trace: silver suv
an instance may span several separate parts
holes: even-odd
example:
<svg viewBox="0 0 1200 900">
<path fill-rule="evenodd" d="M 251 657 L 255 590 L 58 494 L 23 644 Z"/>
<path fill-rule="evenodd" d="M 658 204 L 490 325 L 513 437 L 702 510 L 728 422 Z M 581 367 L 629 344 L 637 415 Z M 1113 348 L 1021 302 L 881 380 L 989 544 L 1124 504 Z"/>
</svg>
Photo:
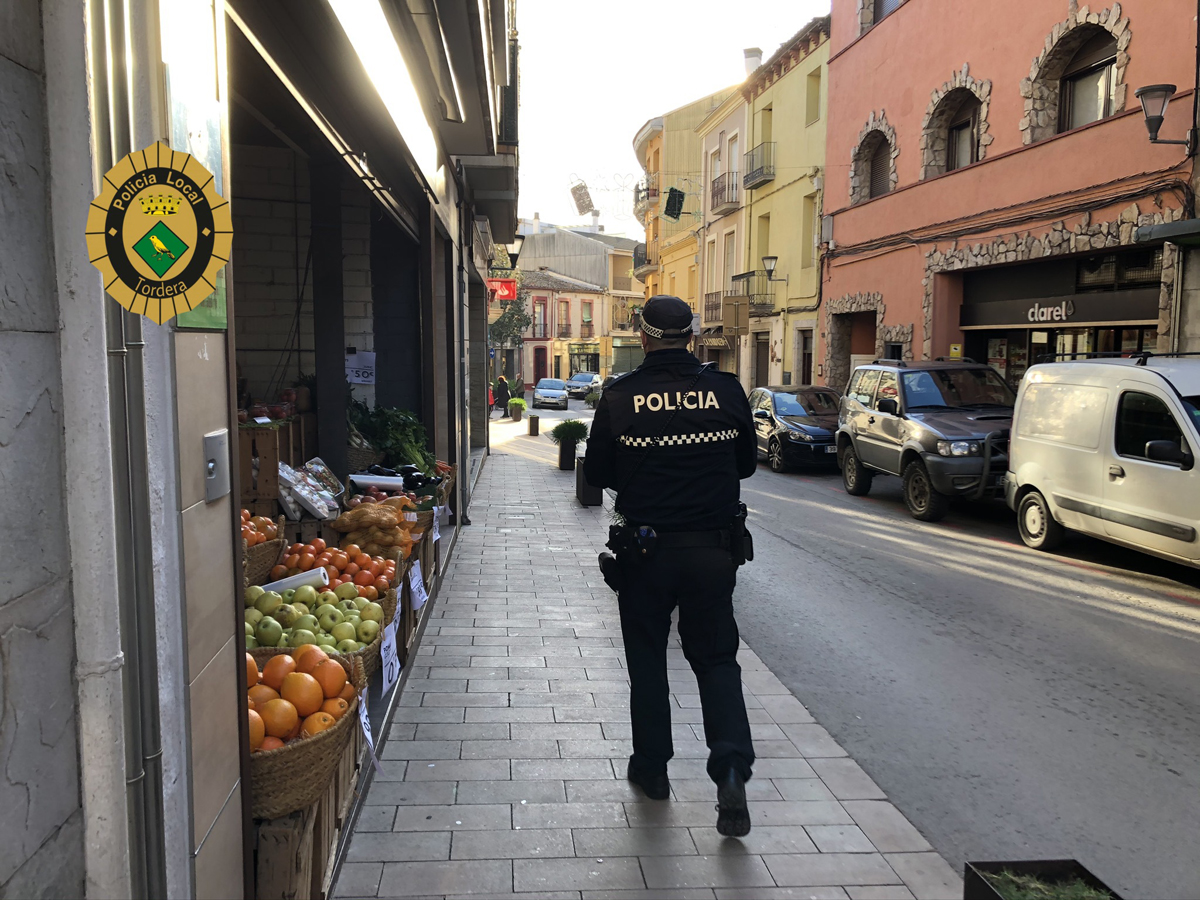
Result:
<svg viewBox="0 0 1200 900">
<path fill-rule="evenodd" d="M 876 473 L 903 477 L 903 494 L 908 511 L 917 519 L 934 522 L 946 516 L 952 497 L 977 498 L 1002 494 L 1015 394 L 995 369 L 968 361 L 921 361 L 877 360 L 854 370 L 841 402 L 836 440 L 845 490 L 853 496 L 867 495 Z"/>
</svg>

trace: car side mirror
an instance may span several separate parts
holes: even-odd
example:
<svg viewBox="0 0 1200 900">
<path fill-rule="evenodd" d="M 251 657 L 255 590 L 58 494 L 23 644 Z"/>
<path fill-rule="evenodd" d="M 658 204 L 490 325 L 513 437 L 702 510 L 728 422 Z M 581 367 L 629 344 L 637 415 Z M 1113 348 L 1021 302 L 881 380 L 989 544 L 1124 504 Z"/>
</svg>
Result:
<svg viewBox="0 0 1200 900">
<path fill-rule="evenodd" d="M 767 410 L 763 409 L 756 409 L 753 414 L 755 418 L 764 419 L 770 419 L 770 414 Z"/>
<path fill-rule="evenodd" d="M 1179 444 L 1170 440 L 1155 440 L 1145 443 L 1144 454 L 1146 458 L 1153 461 L 1164 462 L 1180 465 L 1183 470 L 1190 470 L 1194 465 L 1194 458 L 1190 451 L 1181 448 Z"/>
<path fill-rule="evenodd" d="M 899 414 L 899 409 L 898 402 L 892 398 L 882 398 L 877 403 L 877 411 L 886 414 L 895 416 Z"/>
</svg>

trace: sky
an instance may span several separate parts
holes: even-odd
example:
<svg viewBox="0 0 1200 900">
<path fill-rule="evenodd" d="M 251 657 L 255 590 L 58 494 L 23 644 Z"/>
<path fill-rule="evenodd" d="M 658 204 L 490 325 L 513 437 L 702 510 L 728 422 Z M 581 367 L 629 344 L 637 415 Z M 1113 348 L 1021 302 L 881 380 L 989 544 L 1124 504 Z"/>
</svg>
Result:
<svg viewBox="0 0 1200 900">
<path fill-rule="evenodd" d="M 607 0 L 603 4 L 556 0 L 517 0 L 517 25 L 520 43 L 519 216 L 567 226 L 591 224 L 591 215 L 577 216 L 569 187 L 579 179 L 585 181 L 606 232 L 640 238 L 643 230 L 632 214 L 632 187 L 644 175 L 632 148 L 633 137 L 647 120 L 726 87 L 742 83 L 745 77 L 744 48 L 760 47 L 765 59 L 812 18 L 829 13 L 829 0 L 741 0 L 734 4 L 704 0 Z"/>
</svg>

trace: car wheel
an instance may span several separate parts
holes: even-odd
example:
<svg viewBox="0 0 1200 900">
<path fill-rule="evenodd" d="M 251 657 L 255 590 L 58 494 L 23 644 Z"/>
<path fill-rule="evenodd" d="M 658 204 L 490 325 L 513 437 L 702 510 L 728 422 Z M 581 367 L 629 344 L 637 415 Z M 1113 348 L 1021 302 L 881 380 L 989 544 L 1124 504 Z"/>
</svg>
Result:
<svg viewBox="0 0 1200 900">
<path fill-rule="evenodd" d="M 842 473 L 844 489 L 849 494 L 855 496 L 866 496 L 870 490 L 874 474 L 863 466 L 852 445 L 848 445 L 844 452 L 842 463 Z"/>
<path fill-rule="evenodd" d="M 772 439 L 769 444 L 768 449 L 768 458 L 772 471 L 778 473 L 782 473 L 786 471 L 787 467 L 783 457 L 782 446 L 778 440 Z"/>
<path fill-rule="evenodd" d="M 933 486 L 925 466 L 920 460 L 913 460 L 903 471 L 903 493 L 906 506 L 913 517 L 922 521 L 933 522 L 943 519 L 949 510 L 950 497 L 937 491 Z"/>
<path fill-rule="evenodd" d="M 1061 543 L 1065 535 L 1065 528 L 1055 520 L 1044 497 L 1040 492 L 1033 490 L 1023 496 L 1018 506 L 1017 515 L 1019 532 L 1024 543 L 1032 549 L 1047 551 L 1052 550 Z"/>
</svg>

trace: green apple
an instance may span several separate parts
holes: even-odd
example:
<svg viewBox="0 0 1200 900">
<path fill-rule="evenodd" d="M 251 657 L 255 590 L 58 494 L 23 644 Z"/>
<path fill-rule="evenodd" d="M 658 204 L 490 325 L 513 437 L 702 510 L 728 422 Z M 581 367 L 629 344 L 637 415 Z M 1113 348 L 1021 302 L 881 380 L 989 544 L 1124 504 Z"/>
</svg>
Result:
<svg viewBox="0 0 1200 900">
<path fill-rule="evenodd" d="M 343 653 L 352 653 L 360 649 L 360 645 L 354 639 L 346 639 L 338 642 L 336 649 Z"/>
<path fill-rule="evenodd" d="M 326 655 L 331 657 L 337 655 L 341 655 L 341 653 L 336 646 L 330 645 L 322 645 L 322 648 L 326 654 Z"/>
<path fill-rule="evenodd" d="M 280 639 L 276 647 L 279 648 L 291 648 L 290 639 L 290 635 L 284 634 Z"/>
<path fill-rule="evenodd" d="M 384 617 L 384 611 L 381 605 L 374 602 L 369 602 L 361 611 L 361 618 L 365 621 L 373 621 L 382 625 Z"/>
<path fill-rule="evenodd" d="M 249 607 L 254 606 L 258 598 L 265 592 L 261 586 L 253 585 L 246 588 L 244 595 L 244 606 Z"/>
<path fill-rule="evenodd" d="M 281 594 L 283 598 L 283 602 L 290 604 L 297 590 L 293 588 L 289 588 L 282 591 Z"/>
<path fill-rule="evenodd" d="M 272 647 L 278 646 L 279 642 L 283 637 L 283 628 L 277 621 L 269 617 L 264 617 L 258 624 L 256 631 L 256 637 L 260 645 Z"/>
<path fill-rule="evenodd" d="M 353 601 L 356 607 L 356 609 L 360 611 L 366 607 L 369 602 L 365 597 L 359 596 Z"/>
<path fill-rule="evenodd" d="M 292 626 L 299 617 L 299 614 L 291 604 L 284 603 L 271 615 L 286 628 Z"/>
<path fill-rule="evenodd" d="M 338 612 L 337 605 L 323 604 L 316 609 L 314 613 L 318 618 L 331 612 Z"/>
<path fill-rule="evenodd" d="M 256 608 L 250 607 L 244 610 L 244 617 L 245 621 L 255 627 L 263 617 L 263 613 Z"/>
<path fill-rule="evenodd" d="M 339 599 L 348 599 L 352 600 L 358 597 L 358 588 L 351 582 L 345 582 L 337 587 L 334 592 Z"/>
<path fill-rule="evenodd" d="M 255 637 L 247 635 L 245 639 L 245 650 L 251 650 L 259 647 L 259 644 Z"/>
<path fill-rule="evenodd" d="M 334 625 L 330 632 L 331 634 L 339 643 L 346 640 L 356 640 L 357 634 L 357 630 L 355 625 L 346 621 Z"/>
<path fill-rule="evenodd" d="M 326 632 L 331 632 L 334 627 L 343 621 L 344 617 L 340 610 L 333 609 L 319 617 L 319 624 L 322 630 Z"/>
<path fill-rule="evenodd" d="M 316 588 L 310 585 L 303 585 L 295 590 L 292 602 L 297 602 L 305 604 L 307 606 L 311 606 L 316 603 L 318 595 Z"/>
<path fill-rule="evenodd" d="M 311 611 L 309 605 L 302 603 L 298 603 L 293 600 L 292 606 L 297 612 L 299 616 L 308 615 Z"/>
<path fill-rule="evenodd" d="M 352 600 L 340 600 L 336 605 L 337 609 L 343 612 L 344 615 L 348 615 L 352 612 L 357 612 L 358 608 Z"/>
<path fill-rule="evenodd" d="M 293 628 L 300 630 L 306 630 L 315 633 L 319 628 L 319 624 L 318 620 L 314 615 L 306 614 L 297 618 L 293 624 Z"/>
<path fill-rule="evenodd" d="M 260 594 L 254 602 L 255 607 L 265 615 L 269 615 L 279 608 L 283 604 L 283 600 L 280 594 L 272 591 Z"/>
<path fill-rule="evenodd" d="M 254 625 L 247 621 L 244 626 L 245 632 L 246 637 L 252 637 L 255 635 L 256 631 L 255 625 Z"/>
<path fill-rule="evenodd" d="M 314 644 L 318 643 L 317 636 L 311 631 L 302 629 L 294 631 L 291 640 L 291 646 L 298 647 L 307 644 Z"/>
<path fill-rule="evenodd" d="M 380 631 L 380 626 L 378 622 L 371 620 L 364 620 L 358 625 L 357 632 L 358 639 L 361 643 L 370 644 L 375 640 Z"/>
<path fill-rule="evenodd" d="M 317 600 L 313 602 L 318 606 L 327 604 L 335 606 L 340 598 L 337 595 L 333 590 L 325 590 L 319 594 Z"/>
<path fill-rule="evenodd" d="M 336 641 L 331 635 L 324 633 L 317 636 L 317 645 L 324 647 L 336 647 Z"/>
</svg>

